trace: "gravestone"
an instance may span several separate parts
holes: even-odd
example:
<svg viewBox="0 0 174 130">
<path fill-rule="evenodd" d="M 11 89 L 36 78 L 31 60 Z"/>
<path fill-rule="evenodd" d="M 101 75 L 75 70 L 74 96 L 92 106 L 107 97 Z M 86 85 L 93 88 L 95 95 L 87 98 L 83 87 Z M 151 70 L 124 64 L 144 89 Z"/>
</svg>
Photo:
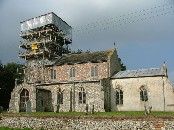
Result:
<svg viewBox="0 0 174 130">
<path fill-rule="evenodd" d="M 57 109 L 56 113 L 59 113 L 60 106 L 59 102 L 57 105 Z"/>
<path fill-rule="evenodd" d="M 92 106 L 92 112 L 90 113 L 94 114 L 94 103 Z"/>
<path fill-rule="evenodd" d="M 29 99 L 26 103 L 26 113 L 28 114 L 32 112 L 31 109 L 31 101 Z"/>
<path fill-rule="evenodd" d="M 149 115 L 151 113 L 152 107 L 151 105 L 149 108 Z"/>
<path fill-rule="evenodd" d="M 145 108 L 144 113 L 146 115 L 148 115 L 148 111 L 146 106 L 144 106 L 144 110 Z"/>
<path fill-rule="evenodd" d="M 88 104 L 86 104 L 86 110 L 85 115 L 88 115 Z"/>
</svg>

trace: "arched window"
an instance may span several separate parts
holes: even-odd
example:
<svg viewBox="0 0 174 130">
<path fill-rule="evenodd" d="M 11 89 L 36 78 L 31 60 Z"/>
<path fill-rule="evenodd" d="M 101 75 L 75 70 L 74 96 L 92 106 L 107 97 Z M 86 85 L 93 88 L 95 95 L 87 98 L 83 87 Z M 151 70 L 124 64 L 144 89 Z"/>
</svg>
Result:
<svg viewBox="0 0 174 130">
<path fill-rule="evenodd" d="M 143 101 L 148 101 L 148 91 L 147 90 L 143 85 L 140 89 L 140 100 Z"/>
<path fill-rule="evenodd" d="M 123 104 L 123 91 L 118 89 L 117 91 L 116 89 L 116 105 L 120 105 Z"/>
<path fill-rule="evenodd" d="M 71 68 L 70 71 L 70 77 L 75 77 L 76 73 L 76 72 L 75 68 Z"/>
<path fill-rule="evenodd" d="M 63 104 L 63 93 L 59 87 L 57 98 L 57 103 L 59 104 Z"/>
<path fill-rule="evenodd" d="M 86 96 L 85 89 L 82 87 L 81 86 L 79 93 L 79 103 L 84 104 L 86 103 Z"/>
<path fill-rule="evenodd" d="M 141 89 L 140 92 L 140 100 L 143 101 L 148 101 L 148 93 L 146 89 Z"/>
<path fill-rule="evenodd" d="M 23 89 L 20 95 L 20 110 L 21 112 L 25 112 L 26 110 L 26 104 L 29 99 L 29 91 L 27 89 Z"/>
<path fill-rule="evenodd" d="M 52 69 L 50 71 L 51 79 L 56 79 L 56 70 Z"/>
<path fill-rule="evenodd" d="M 98 66 L 92 66 L 91 69 L 91 77 L 97 77 L 98 75 Z"/>
</svg>

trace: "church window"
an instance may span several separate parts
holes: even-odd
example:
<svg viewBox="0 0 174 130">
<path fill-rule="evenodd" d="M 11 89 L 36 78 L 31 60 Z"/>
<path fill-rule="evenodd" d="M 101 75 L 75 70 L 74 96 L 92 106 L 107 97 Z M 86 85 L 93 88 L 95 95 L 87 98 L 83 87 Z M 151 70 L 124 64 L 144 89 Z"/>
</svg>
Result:
<svg viewBox="0 0 174 130">
<path fill-rule="evenodd" d="M 56 79 L 56 70 L 52 69 L 50 71 L 51 75 L 51 79 Z"/>
<path fill-rule="evenodd" d="M 63 104 L 63 92 L 61 92 L 61 89 L 59 89 L 57 97 L 57 103 L 59 104 Z"/>
<path fill-rule="evenodd" d="M 26 104 L 29 99 L 29 91 L 27 89 L 23 89 L 20 95 L 20 111 L 22 112 L 26 111 Z"/>
<path fill-rule="evenodd" d="M 76 73 L 76 72 L 75 68 L 71 68 L 70 71 L 70 77 L 75 77 Z"/>
<path fill-rule="evenodd" d="M 123 91 L 121 90 L 116 90 L 116 105 L 119 105 L 123 104 Z"/>
<path fill-rule="evenodd" d="M 79 103 L 84 104 L 86 103 L 86 94 L 84 88 L 81 87 L 80 89 L 79 96 Z"/>
<path fill-rule="evenodd" d="M 140 100 L 143 101 L 148 101 L 148 93 L 146 89 L 141 89 L 140 92 Z"/>
<path fill-rule="evenodd" d="M 98 75 L 98 66 L 92 66 L 91 69 L 91 77 L 97 77 Z"/>
</svg>

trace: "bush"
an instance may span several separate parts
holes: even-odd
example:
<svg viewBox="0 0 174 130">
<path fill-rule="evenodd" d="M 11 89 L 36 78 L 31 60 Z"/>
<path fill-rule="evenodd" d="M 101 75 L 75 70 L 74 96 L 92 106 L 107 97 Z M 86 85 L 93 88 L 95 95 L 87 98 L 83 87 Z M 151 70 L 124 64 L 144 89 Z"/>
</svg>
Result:
<svg viewBox="0 0 174 130">
<path fill-rule="evenodd" d="M 3 107 L 1 105 L 0 107 L 0 113 L 4 112 L 3 111 Z"/>
</svg>

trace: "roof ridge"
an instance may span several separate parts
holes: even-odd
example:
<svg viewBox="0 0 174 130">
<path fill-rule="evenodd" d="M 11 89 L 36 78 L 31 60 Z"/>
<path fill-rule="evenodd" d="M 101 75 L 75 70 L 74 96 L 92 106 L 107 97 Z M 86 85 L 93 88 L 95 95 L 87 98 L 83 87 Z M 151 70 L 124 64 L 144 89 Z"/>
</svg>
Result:
<svg viewBox="0 0 174 130">
<path fill-rule="evenodd" d="M 101 52 L 110 52 L 116 49 L 114 48 L 107 50 L 101 50 L 92 52 L 88 52 L 88 53 L 92 53 Z"/>
<path fill-rule="evenodd" d="M 92 51 L 88 52 L 83 52 L 77 53 L 79 52 L 75 53 L 69 53 L 66 55 L 64 56 L 71 55 L 76 55 L 85 54 L 89 54 L 101 52 L 112 52 L 112 53 L 117 49 L 113 48 L 109 50 L 102 50 L 96 51 L 90 52 Z"/>
<path fill-rule="evenodd" d="M 134 69 L 130 70 L 132 69 L 128 70 L 123 70 L 126 71 L 135 71 L 142 70 L 146 70 L 159 69 L 163 69 L 161 68 L 147 68 L 145 69 Z M 120 70 L 120 72 L 121 72 L 121 71 Z M 122 70 L 122 72 L 123 72 L 123 71 Z"/>
</svg>

